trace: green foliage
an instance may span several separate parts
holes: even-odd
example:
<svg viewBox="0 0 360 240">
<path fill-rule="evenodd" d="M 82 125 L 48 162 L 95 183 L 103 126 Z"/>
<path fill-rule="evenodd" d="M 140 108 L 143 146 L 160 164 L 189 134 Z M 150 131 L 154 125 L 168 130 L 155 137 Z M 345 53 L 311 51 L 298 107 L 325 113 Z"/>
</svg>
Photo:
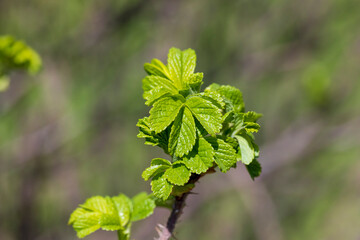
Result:
<svg viewBox="0 0 360 240">
<path fill-rule="evenodd" d="M 203 73 L 194 73 L 196 62 L 196 56 L 194 51 L 190 49 L 183 51 L 171 47 L 168 56 L 167 66 L 157 59 L 145 64 L 144 69 L 150 75 L 143 79 L 144 98 L 147 105 L 152 106 L 150 110 L 150 116 L 139 120 L 138 124 L 140 131 L 138 137 L 145 138 L 147 144 L 161 147 L 164 151 L 172 157 L 172 161 L 161 159 L 153 159 L 150 167 L 145 170 L 142 175 L 145 181 L 151 179 L 152 190 L 155 196 L 164 200 L 168 199 L 170 195 L 176 196 L 192 189 L 191 176 L 195 175 L 204 174 L 211 168 L 218 167 L 222 172 L 226 172 L 240 161 L 247 166 L 251 178 L 259 177 L 261 166 L 255 159 L 260 155 L 252 133 L 257 133 L 261 126 L 256 122 L 262 115 L 251 111 L 246 113 L 241 91 L 233 86 L 213 84 L 206 88 L 204 92 L 200 92 L 200 88 L 203 83 Z"/>
<path fill-rule="evenodd" d="M 155 198 L 151 197 L 144 192 L 131 199 L 122 194 L 116 197 L 92 197 L 72 213 L 69 222 L 77 232 L 79 238 L 84 237 L 101 228 L 108 231 L 117 230 L 119 239 L 129 239 L 131 223 L 142 219 L 152 214 L 156 202 L 160 206 L 171 206 L 171 202 L 174 197 L 182 195 L 190 191 L 195 187 L 195 183 L 200 176 L 213 171 L 217 167 L 224 173 L 236 166 L 237 162 L 240 161 L 245 164 L 252 179 L 260 175 L 261 167 L 256 158 L 260 155 L 252 133 L 257 133 L 261 126 L 256 122 L 262 115 L 254 112 L 244 112 L 245 107 L 240 90 L 230 86 L 224 86 L 213 84 L 200 93 L 200 88 L 203 83 L 203 73 L 194 73 L 196 62 L 196 56 L 194 51 L 190 49 L 183 51 L 172 47 L 169 52 L 167 65 L 156 59 L 144 65 L 145 71 L 150 75 L 142 79 L 145 103 L 151 107 L 149 117 L 144 117 L 138 121 L 139 132 L 138 137 L 145 138 L 145 144 L 161 147 L 171 157 L 171 161 L 161 158 L 152 159 L 150 166 L 143 171 L 142 176 L 145 181 L 151 180 L 151 188 Z"/>
<path fill-rule="evenodd" d="M 23 42 L 18 40 L 11 36 L 5 35 L 7 36 L 0 36 L 0 91 L 6 90 L 9 84 L 9 80 L 7 76 L 11 71 L 16 70 L 25 70 L 31 74 L 38 72 L 42 64 L 41 59 L 37 53 Z"/>
<path fill-rule="evenodd" d="M 118 231 L 119 238 L 126 240 L 130 238 L 130 231 L 131 223 L 145 218 L 153 213 L 155 206 L 155 202 L 152 197 L 144 192 L 143 192 L 130 199 L 122 194 L 111 198 L 109 197 L 95 196 L 87 199 L 85 203 L 80 205 L 71 215 L 68 224 L 72 225 L 79 238 L 82 238 L 101 228 L 102 230 L 111 231 Z"/>
</svg>

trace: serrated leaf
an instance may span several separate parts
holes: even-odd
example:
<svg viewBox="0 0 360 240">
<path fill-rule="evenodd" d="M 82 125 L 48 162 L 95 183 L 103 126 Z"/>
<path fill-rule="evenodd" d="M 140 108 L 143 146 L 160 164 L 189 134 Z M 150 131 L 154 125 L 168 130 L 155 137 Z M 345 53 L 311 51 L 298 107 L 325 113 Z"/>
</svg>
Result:
<svg viewBox="0 0 360 240">
<path fill-rule="evenodd" d="M 241 159 L 243 163 L 247 165 L 251 163 L 255 157 L 254 149 L 252 145 L 251 140 L 248 136 L 244 135 L 236 135 L 235 137 L 237 140 L 239 144 L 241 153 Z"/>
<path fill-rule="evenodd" d="M 119 195 L 112 198 L 115 207 L 116 207 L 120 222 L 120 225 L 124 227 L 127 225 L 130 220 L 131 214 L 133 210 L 132 202 L 131 201 L 126 195 L 122 194 Z"/>
<path fill-rule="evenodd" d="M 244 104 L 241 91 L 238 89 L 234 87 L 228 85 L 224 85 L 212 84 L 204 91 L 209 90 L 210 90 L 218 92 L 222 97 L 225 103 L 227 113 L 228 112 L 232 110 L 241 111 L 245 110 L 244 109 Z"/>
<path fill-rule="evenodd" d="M 244 117 L 244 122 L 256 122 L 261 116 L 262 118 L 262 114 L 257 113 L 253 111 L 249 111 L 245 113 L 244 114 L 243 119 Z"/>
<path fill-rule="evenodd" d="M 215 153 L 213 148 L 210 143 L 209 143 L 203 138 L 199 138 L 198 142 L 195 146 L 194 149 L 190 155 L 185 157 L 183 160 L 184 164 L 193 172 L 197 174 L 200 174 L 205 172 L 211 167 L 212 167 L 214 160 L 214 155 Z"/>
<path fill-rule="evenodd" d="M 220 94 L 214 91 L 209 90 L 205 90 L 205 91 L 199 94 L 205 99 L 210 101 L 219 108 L 222 109 L 225 105 L 225 101 L 224 103 L 223 99 Z"/>
<path fill-rule="evenodd" d="M 182 101 L 176 98 L 170 97 L 166 97 L 156 102 L 153 107 L 150 111 L 150 118 L 149 118 L 151 126 L 151 130 L 156 132 L 157 133 L 161 132 L 162 131 L 173 122 L 183 105 Z"/>
<path fill-rule="evenodd" d="M 81 238 L 86 236 L 100 228 L 107 230 L 117 230 L 121 229 L 121 227 L 117 210 L 111 198 L 107 197 L 96 196 L 89 199 L 72 213 L 69 220 L 69 224 L 72 224 L 75 231 L 77 231 L 77 235 Z"/>
<path fill-rule="evenodd" d="M 186 101 L 186 104 L 192 113 L 199 122 L 205 129 L 209 134 L 214 135 L 217 133 L 219 133 L 222 126 L 222 117 L 220 109 L 211 103 L 211 102 L 204 99 L 200 97 L 192 97 Z"/>
<path fill-rule="evenodd" d="M 207 137 L 206 139 L 212 146 L 215 151 L 214 159 L 217 164 L 222 172 L 226 172 L 232 167 L 236 164 L 236 152 L 231 145 L 227 143 L 223 140 L 218 138 L 211 137 Z"/>
<path fill-rule="evenodd" d="M 185 85 L 185 83 L 194 71 L 196 64 L 196 55 L 194 50 L 190 49 L 189 49 L 182 51 L 179 49 L 175 48 L 171 48 L 169 51 L 168 58 L 168 67 L 170 74 L 171 78 L 173 81 L 175 86 L 180 90 L 180 89 L 184 89 Z"/>
<path fill-rule="evenodd" d="M 147 92 L 153 89 L 158 87 L 162 87 L 170 91 L 174 91 L 176 94 L 177 90 L 176 88 L 173 84 L 172 81 L 166 78 L 158 76 L 146 76 L 142 81 L 142 85 L 144 92 Z"/>
<path fill-rule="evenodd" d="M 256 123 L 252 122 L 246 122 L 245 124 L 245 128 L 246 132 L 250 133 L 257 132 L 258 132 L 259 128 L 260 130 L 260 125 Z"/>
<path fill-rule="evenodd" d="M 200 91 L 200 88 L 203 83 L 202 78 L 203 80 L 203 73 L 194 73 L 190 75 L 190 76 L 186 82 L 191 88 L 193 91 L 198 92 Z"/>
<path fill-rule="evenodd" d="M 195 143 L 196 137 L 196 132 L 194 119 L 189 109 L 185 107 L 176 118 L 171 130 L 169 142 L 169 152 L 176 156 L 181 157 L 184 155 L 189 153 L 192 149 Z"/>
<path fill-rule="evenodd" d="M 173 185 L 164 177 L 164 173 L 163 173 L 155 176 L 152 180 L 151 184 L 153 193 L 154 193 L 155 197 L 165 200 L 167 199 L 172 191 Z"/>
<path fill-rule="evenodd" d="M 170 131 L 170 127 L 166 128 L 165 130 L 158 134 L 153 131 L 150 130 L 150 125 L 148 116 L 144 118 L 139 120 L 137 124 L 139 128 L 139 134 L 136 136 L 140 138 L 145 138 L 145 144 L 154 146 L 158 146 L 164 149 L 165 153 L 167 153 L 168 145 L 168 138 Z"/>
<path fill-rule="evenodd" d="M 250 175 L 253 180 L 255 179 L 253 178 L 260 176 L 262 168 L 261 167 L 260 163 L 255 159 L 248 165 L 246 165 L 246 168 Z"/>
<path fill-rule="evenodd" d="M 159 60 L 158 59 L 154 59 L 150 62 L 152 63 L 145 63 L 144 66 L 145 71 L 150 75 L 158 76 L 170 79 L 169 71 L 167 67 Z"/>
<path fill-rule="evenodd" d="M 226 112 L 222 117 L 223 124 L 229 123 L 233 120 L 234 114 L 234 112 L 232 111 L 228 111 L 230 112 Z"/>
<path fill-rule="evenodd" d="M 153 177 L 154 176 L 162 172 L 163 172 L 170 167 L 171 167 L 171 163 L 167 160 L 159 158 L 152 159 L 151 166 L 146 169 L 145 170 L 142 174 L 143 179 L 146 181 Z"/>
<path fill-rule="evenodd" d="M 173 94 L 166 89 L 159 87 L 158 87 L 144 93 L 143 96 L 147 101 L 144 103 L 148 106 L 150 106 L 152 105 L 157 101 L 161 99 L 161 98 L 168 97 L 172 96 Z"/>
<path fill-rule="evenodd" d="M 151 215 L 156 207 L 155 202 L 147 193 L 143 192 L 138 194 L 132 198 L 133 210 L 131 221 L 137 221 L 145 218 Z"/>
<path fill-rule="evenodd" d="M 191 173 L 187 167 L 182 163 L 176 162 L 174 162 L 171 168 L 169 168 L 165 171 L 164 176 L 169 182 L 176 185 L 181 186 L 188 182 L 190 177 Z"/>
<path fill-rule="evenodd" d="M 151 105 L 156 101 L 165 96 L 169 96 L 178 94 L 178 92 L 176 88 L 171 81 L 171 80 L 158 76 L 148 76 L 143 79 L 143 88 L 144 92 L 143 96 L 147 101 L 146 100 L 146 105 Z"/>
<path fill-rule="evenodd" d="M 82 238 L 100 229 L 99 220 L 101 215 L 99 214 L 101 213 L 88 212 L 83 215 L 79 216 L 72 224 L 74 229 L 77 233 L 78 238 Z"/>
</svg>

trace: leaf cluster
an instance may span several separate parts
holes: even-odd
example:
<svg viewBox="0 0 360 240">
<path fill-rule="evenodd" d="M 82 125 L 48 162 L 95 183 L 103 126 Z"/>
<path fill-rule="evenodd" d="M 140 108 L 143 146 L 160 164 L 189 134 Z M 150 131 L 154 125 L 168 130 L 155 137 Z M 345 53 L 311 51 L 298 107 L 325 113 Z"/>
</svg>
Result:
<svg viewBox="0 0 360 240">
<path fill-rule="evenodd" d="M 102 230 L 111 231 L 118 231 L 119 239 L 127 240 L 130 236 L 130 229 L 132 222 L 138 221 L 147 217 L 153 213 L 155 206 L 155 200 L 152 196 L 142 192 L 131 199 L 123 194 L 113 197 L 109 197 L 95 196 L 87 199 L 85 203 L 80 205 L 71 215 L 68 223 L 73 226 L 74 230 L 76 231 L 79 238 L 82 238 L 101 228 Z"/>
<path fill-rule="evenodd" d="M 145 103 L 151 107 L 149 116 L 139 120 L 137 125 L 140 131 L 138 137 L 145 138 L 145 144 L 158 146 L 171 156 L 171 161 L 159 158 L 153 159 L 149 167 L 144 171 L 142 176 L 146 180 L 151 179 L 152 190 L 155 196 L 165 200 L 171 195 L 177 195 L 180 189 L 190 191 L 192 187 L 188 186 L 191 176 L 197 174 L 205 174 L 211 168 L 218 167 L 222 172 L 226 172 L 240 161 L 245 164 L 252 179 L 260 175 L 261 167 L 256 159 L 259 155 L 258 147 L 255 143 L 253 134 L 260 130 L 260 125 L 256 122 L 262 115 L 251 111 L 246 113 L 241 91 L 234 87 L 225 85 L 212 84 L 201 93 L 200 89 L 203 83 L 203 73 L 195 73 L 196 57 L 194 50 L 190 49 L 182 51 L 176 48 L 171 48 L 168 55 L 167 66 L 157 59 L 143 65 L 148 76 L 143 79 L 143 86 Z"/>
</svg>

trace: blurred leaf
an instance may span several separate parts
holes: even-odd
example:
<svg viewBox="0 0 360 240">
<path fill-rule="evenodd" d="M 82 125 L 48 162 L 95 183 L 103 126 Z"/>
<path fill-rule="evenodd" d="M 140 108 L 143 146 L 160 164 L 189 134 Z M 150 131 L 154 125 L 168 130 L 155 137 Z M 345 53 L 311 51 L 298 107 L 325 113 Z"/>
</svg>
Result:
<svg viewBox="0 0 360 240">
<path fill-rule="evenodd" d="M 147 193 L 143 192 L 138 194 L 132 198 L 133 211 L 131 219 L 131 221 L 137 221 L 145 218 L 151 215 L 156 207 L 155 202 Z"/>
</svg>

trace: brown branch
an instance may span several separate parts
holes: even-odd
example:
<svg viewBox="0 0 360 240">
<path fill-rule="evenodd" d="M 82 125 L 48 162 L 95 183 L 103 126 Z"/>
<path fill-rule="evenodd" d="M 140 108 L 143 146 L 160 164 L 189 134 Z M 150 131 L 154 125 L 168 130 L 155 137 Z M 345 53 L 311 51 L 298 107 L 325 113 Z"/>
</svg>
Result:
<svg viewBox="0 0 360 240">
<path fill-rule="evenodd" d="M 187 196 L 192 193 L 190 192 L 186 192 L 179 196 L 176 196 L 172 208 L 172 210 L 167 222 L 166 228 L 163 226 L 159 224 L 157 228 L 156 229 L 159 235 L 159 239 L 158 237 L 157 240 L 167 240 L 171 238 L 169 237 L 173 237 L 175 238 L 173 233 L 177 222 L 181 215 L 186 204 L 185 203 Z M 215 172 L 214 167 L 212 167 L 206 172 L 200 175 L 198 174 L 193 174 L 188 182 L 188 184 L 194 184 L 202 177 L 207 174 L 213 173 Z"/>
<path fill-rule="evenodd" d="M 171 213 L 168 219 L 166 227 L 169 232 L 173 235 L 173 232 L 175 228 L 175 226 L 180 216 L 185 205 L 185 201 L 189 193 L 185 193 L 178 197 L 175 197 L 175 201 L 173 205 Z"/>
</svg>

